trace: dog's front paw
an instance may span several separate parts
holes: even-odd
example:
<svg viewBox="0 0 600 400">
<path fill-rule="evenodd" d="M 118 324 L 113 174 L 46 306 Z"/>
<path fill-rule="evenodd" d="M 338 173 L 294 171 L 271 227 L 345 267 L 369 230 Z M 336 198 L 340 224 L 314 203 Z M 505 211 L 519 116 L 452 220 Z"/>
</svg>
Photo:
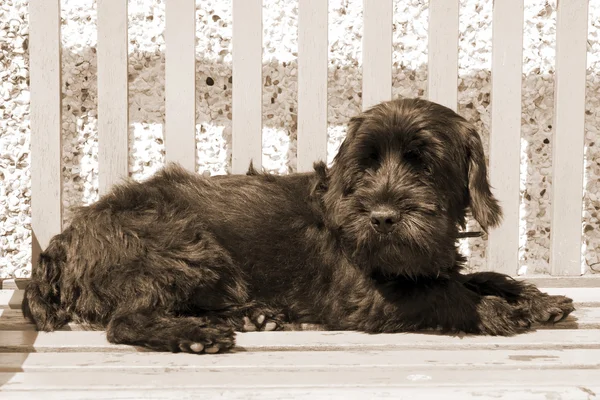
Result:
<svg viewBox="0 0 600 400">
<path fill-rule="evenodd" d="M 176 352 L 179 351 L 191 353 L 202 353 L 213 354 L 226 351 L 233 347 L 235 343 L 233 330 L 228 325 L 216 325 L 187 332 L 183 335 L 171 346 L 171 350 Z"/>
<path fill-rule="evenodd" d="M 526 308 L 518 305 L 511 304 L 502 298 L 494 296 L 483 296 L 477 307 L 479 321 L 477 329 L 480 334 L 500 336 L 508 336 L 527 331 L 531 327 L 531 322 Z"/>
<path fill-rule="evenodd" d="M 265 307 L 257 308 L 250 311 L 247 316 L 244 316 L 244 323 L 243 330 L 244 332 L 257 331 L 271 331 L 283 329 L 285 317 L 283 314 L 275 312 L 275 311 Z"/>
<path fill-rule="evenodd" d="M 573 300 L 567 297 L 559 295 L 555 295 L 553 296 L 540 292 L 540 294 L 528 300 L 528 304 L 532 322 L 543 323 L 555 323 L 564 320 L 570 313 L 574 311 Z"/>
</svg>

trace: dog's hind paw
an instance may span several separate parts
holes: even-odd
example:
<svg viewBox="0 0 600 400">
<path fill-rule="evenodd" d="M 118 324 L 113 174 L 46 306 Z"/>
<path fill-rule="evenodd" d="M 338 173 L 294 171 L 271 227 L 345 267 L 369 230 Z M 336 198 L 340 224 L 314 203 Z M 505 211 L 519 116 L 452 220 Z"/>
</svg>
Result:
<svg viewBox="0 0 600 400">
<path fill-rule="evenodd" d="M 532 322 L 547 323 L 555 323 L 564 320 L 570 313 L 574 311 L 573 300 L 565 296 L 557 295 L 552 296 L 541 292 L 540 295 L 534 297 L 529 300 L 530 311 Z"/>
</svg>

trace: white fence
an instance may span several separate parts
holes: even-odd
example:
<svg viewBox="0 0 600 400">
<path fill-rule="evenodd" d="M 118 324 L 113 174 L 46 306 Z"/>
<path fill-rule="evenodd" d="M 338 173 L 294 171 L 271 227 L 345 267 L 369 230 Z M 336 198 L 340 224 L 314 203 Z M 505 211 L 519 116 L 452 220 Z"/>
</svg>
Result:
<svg viewBox="0 0 600 400">
<path fill-rule="evenodd" d="M 553 275 L 581 275 L 581 230 L 584 135 L 585 83 L 588 0 L 558 1 L 557 14 L 555 116 L 554 124 L 551 263 Z M 493 9 L 492 120 L 490 139 L 490 179 L 505 212 L 504 225 L 490 232 L 487 248 L 489 269 L 514 275 L 518 265 L 519 228 L 519 182 L 523 21 L 523 0 L 495 0 Z M 30 37 L 32 222 L 35 260 L 40 246 L 44 249 L 52 235 L 61 231 L 61 111 L 60 0 L 30 0 Z M 128 173 L 127 0 L 98 0 L 98 83 L 99 187 L 101 193 Z M 232 172 L 244 173 L 251 159 L 260 167 L 262 147 L 262 0 L 233 0 L 233 71 Z M 328 51 L 327 0 L 299 0 L 298 33 L 298 171 L 307 171 L 315 160 L 326 158 L 327 130 L 327 69 Z M 166 160 L 179 162 L 192 171 L 195 165 L 195 0 L 166 0 Z M 457 101 L 459 0 L 429 0 L 429 99 L 456 109 Z M 363 71 L 363 108 L 392 98 L 392 0 L 364 0 Z"/>
</svg>

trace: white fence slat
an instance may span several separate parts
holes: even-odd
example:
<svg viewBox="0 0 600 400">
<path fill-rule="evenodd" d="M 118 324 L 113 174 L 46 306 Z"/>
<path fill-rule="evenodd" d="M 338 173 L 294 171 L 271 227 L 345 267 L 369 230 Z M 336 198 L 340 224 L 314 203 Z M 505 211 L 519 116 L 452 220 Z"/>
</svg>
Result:
<svg viewBox="0 0 600 400">
<path fill-rule="evenodd" d="M 555 85 L 555 115 L 554 132 L 552 145 L 553 157 L 552 217 L 551 228 L 551 267 L 553 275 L 581 275 L 582 200 L 583 190 L 584 128 L 584 114 L 585 110 L 588 0 L 564 0 L 558 2 L 557 11 Z"/>
<path fill-rule="evenodd" d="M 262 164 L 262 0 L 233 0 L 233 20 L 232 57 L 233 61 L 232 112 L 232 170 L 234 174 L 245 173 L 251 161 L 258 170 Z"/>
<path fill-rule="evenodd" d="M 107 192 L 113 184 L 117 183 L 128 176 L 128 38 L 127 34 L 128 20 L 128 14 L 127 1 L 119 0 L 99 0 L 97 6 L 98 41 L 97 45 L 98 63 L 98 149 L 99 191 L 101 195 Z"/>
<path fill-rule="evenodd" d="M 493 192 L 503 208 L 503 222 L 501 226 L 489 231 L 487 248 L 487 268 L 499 272 L 515 275 L 518 269 L 519 217 L 521 114 L 521 100 L 524 8 L 523 0 L 494 1 L 493 18 L 492 87 L 491 97 L 492 119 L 490 140 L 489 173 Z"/>
<path fill-rule="evenodd" d="M 30 24 L 29 41 L 30 63 L 30 93 L 31 97 L 30 110 L 31 138 L 31 198 L 33 245 L 33 264 L 37 261 L 40 250 L 45 248 L 53 235 L 60 233 L 62 220 L 61 214 L 62 208 L 61 197 L 62 193 L 61 178 L 61 101 L 60 0 L 29 0 L 29 18 Z"/>
<path fill-rule="evenodd" d="M 166 0 L 166 21 L 165 36 L 166 52 L 165 75 L 165 153 L 167 162 L 177 162 L 190 171 L 195 171 L 196 166 L 195 113 L 195 22 L 196 10 L 195 0 Z"/>
<path fill-rule="evenodd" d="M 363 77 L 362 104 L 363 110 L 375 105 L 383 101 L 389 101 L 392 97 L 392 38 L 393 16 L 393 0 L 364 0 L 364 7 L 363 11 L 364 21 L 363 46 L 362 56 L 363 60 Z"/>
<path fill-rule="evenodd" d="M 314 161 L 327 160 L 327 121 L 328 47 L 328 0 L 301 0 L 298 6 L 298 122 L 297 145 L 297 172 L 304 172 L 311 171 Z"/>
<path fill-rule="evenodd" d="M 457 110 L 458 80 L 458 46 L 459 24 L 459 0 L 429 0 L 429 40 L 428 55 L 429 59 L 428 66 L 428 97 L 430 101 L 439 103 L 454 110 Z"/>
</svg>

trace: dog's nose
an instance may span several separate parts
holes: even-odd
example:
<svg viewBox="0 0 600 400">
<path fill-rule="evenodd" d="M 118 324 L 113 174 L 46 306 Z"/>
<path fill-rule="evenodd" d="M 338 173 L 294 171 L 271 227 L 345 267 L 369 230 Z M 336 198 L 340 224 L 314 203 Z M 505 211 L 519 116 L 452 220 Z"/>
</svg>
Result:
<svg viewBox="0 0 600 400">
<path fill-rule="evenodd" d="M 395 223 L 397 222 L 397 218 L 396 213 L 390 210 L 375 210 L 371 212 L 370 218 L 373 228 L 378 232 L 387 234 L 391 232 L 394 228 Z"/>
</svg>

